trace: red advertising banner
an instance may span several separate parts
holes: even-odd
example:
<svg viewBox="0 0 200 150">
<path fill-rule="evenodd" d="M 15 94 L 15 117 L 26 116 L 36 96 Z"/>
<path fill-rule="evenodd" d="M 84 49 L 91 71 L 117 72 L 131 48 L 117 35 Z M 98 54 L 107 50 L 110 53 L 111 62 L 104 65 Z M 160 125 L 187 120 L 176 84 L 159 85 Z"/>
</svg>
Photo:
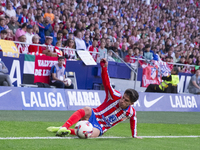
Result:
<svg viewBox="0 0 200 150">
<path fill-rule="evenodd" d="M 147 67 L 143 68 L 142 84 L 142 87 L 148 87 L 149 84 L 158 84 L 160 83 L 158 77 L 158 71 L 152 66 L 145 66 Z"/>
<path fill-rule="evenodd" d="M 161 80 L 162 82 L 161 78 L 162 76 L 166 76 L 170 75 L 171 70 L 173 67 L 173 65 L 169 65 L 165 62 L 161 61 L 156 61 L 152 60 L 151 63 L 152 66 L 151 66 L 148 64 L 144 62 L 142 63 L 140 63 L 143 69 L 142 83 L 142 87 L 146 87 L 150 84 L 160 84 Z"/>
<path fill-rule="evenodd" d="M 45 83 L 49 84 L 50 70 L 52 66 L 58 62 L 58 58 L 56 57 L 44 56 L 40 56 L 36 55 L 35 58 L 35 63 L 34 78 L 34 83 L 39 82 Z"/>
</svg>

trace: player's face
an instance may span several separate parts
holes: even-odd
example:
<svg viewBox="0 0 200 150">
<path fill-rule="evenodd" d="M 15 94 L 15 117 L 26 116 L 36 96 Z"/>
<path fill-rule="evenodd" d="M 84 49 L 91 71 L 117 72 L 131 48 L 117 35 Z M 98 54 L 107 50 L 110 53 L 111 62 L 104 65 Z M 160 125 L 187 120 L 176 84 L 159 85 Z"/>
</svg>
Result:
<svg viewBox="0 0 200 150">
<path fill-rule="evenodd" d="M 61 66 L 63 66 L 65 60 L 63 59 L 59 59 L 58 61 L 58 65 Z"/>
<path fill-rule="evenodd" d="M 125 109 L 129 106 L 133 104 L 130 100 L 129 96 L 126 94 L 122 95 L 124 96 L 119 100 L 119 106 L 123 109 Z"/>
</svg>

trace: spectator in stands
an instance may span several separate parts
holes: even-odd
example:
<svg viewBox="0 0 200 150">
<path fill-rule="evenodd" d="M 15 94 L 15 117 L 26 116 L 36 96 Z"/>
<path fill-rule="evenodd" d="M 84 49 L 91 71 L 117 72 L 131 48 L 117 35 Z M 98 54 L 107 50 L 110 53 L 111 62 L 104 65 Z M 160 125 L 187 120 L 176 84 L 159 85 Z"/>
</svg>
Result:
<svg viewBox="0 0 200 150">
<path fill-rule="evenodd" d="M 59 30 L 57 34 L 57 37 L 53 37 L 53 40 L 52 45 L 55 46 L 58 41 L 62 43 L 63 35 L 63 34 L 62 30 Z"/>
<path fill-rule="evenodd" d="M 0 60 L 0 86 L 12 86 L 11 79 L 10 81 L 10 76 L 7 74 L 5 73 L 8 73 L 8 69 L 7 68 L 3 62 L 3 61 Z"/>
<path fill-rule="evenodd" d="M 65 81 L 65 76 L 66 72 L 65 71 L 65 67 L 63 66 L 65 62 L 65 57 L 58 57 L 58 63 L 57 63 L 51 67 L 50 76 L 50 85 L 56 86 L 56 88 L 72 88 L 73 90 L 73 84 L 70 85 L 72 86 L 67 86 L 64 81 Z"/>
<path fill-rule="evenodd" d="M 98 48 L 97 47 L 98 44 L 97 39 L 93 39 L 93 41 L 92 45 L 88 47 L 88 51 L 93 52 L 99 52 Z M 95 61 L 96 62 L 97 62 L 98 54 L 99 53 L 90 53 Z"/>
<path fill-rule="evenodd" d="M 152 60 L 153 58 L 153 54 L 154 53 L 150 52 L 150 45 L 148 43 L 146 46 L 145 44 L 144 57 L 144 58 L 148 60 Z"/>
<path fill-rule="evenodd" d="M 185 70 L 185 65 L 178 65 L 179 72 L 184 72 Z M 185 57 L 183 56 L 181 56 L 180 61 L 176 62 L 179 64 L 185 64 Z"/>
<path fill-rule="evenodd" d="M 40 46 L 33 45 L 29 45 L 28 49 L 30 54 L 39 55 L 37 54 L 42 54 L 42 47 Z M 41 38 L 37 35 L 34 35 L 32 38 L 32 44 L 39 44 L 39 39 Z"/>
<path fill-rule="evenodd" d="M 7 8 L 5 12 L 6 15 L 10 17 L 14 16 L 15 18 L 16 14 L 16 13 L 12 6 L 12 3 L 10 2 L 7 3 Z"/>
<path fill-rule="evenodd" d="M 6 40 L 7 36 L 7 31 L 6 30 L 2 30 L 0 33 L 0 39 L 2 40 Z"/>
<path fill-rule="evenodd" d="M 9 29 L 12 30 L 12 31 L 14 35 L 19 27 L 16 23 L 17 20 L 15 16 L 12 16 L 9 23 L 8 24 Z"/>
<path fill-rule="evenodd" d="M 45 36 L 53 36 L 53 29 L 51 25 L 45 32 Z M 48 16 L 44 18 L 44 22 L 43 25 L 46 26 L 51 22 L 50 16 L 49 18 Z"/>
<path fill-rule="evenodd" d="M 108 56 L 107 60 L 110 61 L 115 62 L 115 59 L 113 59 L 113 54 L 112 50 L 109 50 L 108 52 Z"/>
<path fill-rule="evenodd" d="M 27 31 L 26 29 L 27 32 L 25 33 L 26 39 L 26 43 L 28 44 L 32 44 L 32 37 L 34 36 L 33 31 L 33 26 L 29 24 L 27 27 Z"/>
<path fill-rule="evenodd" d="M 28 12 L 27 7 L 26 5 L 23 6 L 22 15 L 19 16 L 18 21 L 18 26 L 20 26 L 25 23 L 28 23 L 29 21 L 27 16 Z"/>
<path fill-rule="evenodd" d="M 27 23 L 23 23 L 25 24 L 22 24 L 21 28 L 18 28 L 15 34 L 15 41 L 19 41 L 19 37 L 23 35 L 25 35 L 27 27 Z"/>
<path fill-rule="evenodd" d="M 21 11 L 21 6 L 18 6 L 16 9 L 16 13 L 17 25 L 19 25 L 18 20 L 19 16 L 20 17 L 22 10 Z"/>
<path fill-rule="evenodd" d="M 99 58 L 98 56 L 97 62 L 101 62 L 99 61 L 103 58 L 107 58 L 107 49 L 105 47 L 105 39 L 101 39 L 101 43 L 99 49 L 98 47 L 99 54 Z"/>
<path fill-rule="evenodd" d="M 60 21 L 58 16 L 55 16 L 52 24 L 52 28 L 54 29 L 54 26 L 59 24 Z"/>
<path fill-rule="evenodd" d="M 180 55 L 178 51 L 176 52 L 175 53 L 175 54 L 173 58 L 173 63 L 176 63 L 180 61 Z"/>
<path fill-rule="evenodd" d="M 54 48 L 54 52 L 57 53 L 58 58 L 59 57 L 63 56 L 63 54 L 62 49 L 61 51 L 59 47 L 61 47 L 61 41 L 57 41 L 57 42 Z"/>
<path fill-rule="evenodd" d="M 4 17 L 0 17 L 0 33 L 1 31 L 6 29 L 5 26 L 5 18 Z"/>
<path fill-rule="evenodd" d="M 7 32 L 6 40 L 14 41 L 14 37 L 15 37 L 12 31 L 13 30 L 8 29 L 6 30 Z"/>
<path fill-rule="evenodd" d="M 19 42 L 24 42 L 22 43 L 24 44 L 20 43 L 17 43 L 16 46 L 21 54 L 28 54 L 29 50 L 28 52 L 28 46 L 29 45 L 23 43 L 27 43 L 26 42 L 26 38 L 25 33 L 23 36 L 22 34 L 19 38 Z"/>
<path fill-rule="evenodd" d="M 52 45 L 53 37 L 51 36 L 46 36 L 45 42 L 44 46 L 45 45 L 47 46 L 42 48 L 43 50 L 43 54 L 47 55 L 48 56 L 52 56 L 54 51 L 54 46 Z M 57 57 L 57 54 L 56 55 Z"/>
<path fill-rule="evenodd" d="M 37 24 L 33 25 L 33 33 L 34 35 L 38 35 L 39 37 L 38 33 L 39 35 L 39 28 Z"/>
<path fill-rule="evenodd" d="M 37 10 L 37 15 L 39 16 L 43 16 L 44 14 L 43 15 L 43 10 L 42 9 L 38 7 Z"/>
<path fill-rule="evenodd" d="M 86 46 L 84 40 L 82 40 L 82 36 L 83 38 L 82 33 L 82 32 L 78 30 L 77 29 L 74 33 L 75 38 L 76 48 L 78 50 L 85 50 L 86 52 Z"/>
<path fill-rule="evenodd" d="M 115 51 L 114 55 L 113 53 L 113 58 L 115 61 L 116 62 L 121 63 L 122 61 L 121 62 L 120 57 L 118 51 Z"/>
<path fill-rule="evenodd" d="M 53 33 L 53 37 L 57 37 L 57 33 L 59 30 L 60 29 L 58 24 L 55 24 L 54 26 Z"/>
<path fill-rule="evenodd" d="M 53 23 L 54 18 L 54 14 L 52 12 L 52 8 L 50 6 L 47 11 L 47 13 L 45 13 L 43 17 L 45 17 L 43 18 L 49 17 Z"/>
<path fill-rule="evenodd" d="M 41 16 L 37 16 L 37 20 L 36 18 L 37 22 L 37 24 L 39 29 L 39 33 L 38 34 L 40 37 L 40 43 L 43 44 L 44 44 L 45 40 L 45 31 L 49 29 L 51 25 L 50 23 L 46 26 L 44 26 L 42 22 L 43 22 L 43 17 Z"/>
<path fill-rule="evenodd" d="M 90 41 L 90 38 L 88 34 L 87 36 L 86 34 L 85 38 L 84 42 L 85 40 L 86 49 L 88 49 L 88 47 L 92 45 L 92 41 Z"/>
<path fill-rule="evenodd" d="M 194 75 L 192 77 L 189 83 L 188 87 L 189 93 L 198 94 L 200 94 L 200 69 L 198 69 Z"/>
<path fill-rule="evenodd" d="M 68 35 L 68 39 L 73 39 L 74 41 L 75 37 L 74 39 L 74 34 L 73 33 L 69 33 Z"/>
<path fill-rule="evenodd" d="M 63 51 L 63 55 L 64 55 L 66 59 L 76 59 L 76 54 L 74 50 L 71 49 L 75 49 L 75 41 L 74 40 L 69 38 L 65 43 L 65 49 Z"/>
<path fill-rule="evenodd" d="M 133 53 L 133 49 L 128 49 L 128 55 L 125 56 L 124 61 L 128 63 L 134 63 L 136 61 L 132 58 L 134 58 L 133 55 L 134 51 Z"/>
<path fill-rule="evenodd" d="M 115 47 L 118 51 L 119 52 L 119 56 L 124 60 L 127 55 L 128 55 L 128 51 L 126 49 L 126 44 L 122 44 L 122 46 L 121 51 L 118 46 L 119 46 L 119 43 L 117 42 L 115 42 Z M 114 50 L 115 52 L 117 51 L 115 50 Z"/>
<path fill-rule="evenodd" d="M 68 35 L 68 30 L 64 29 L 63 32 L 63 40 L 62 45 L 65 45 L 63 44 L 67 41 L 68 37 L 67 39 Z"/>
<path fill-rule="evenodd" d="M 61 30 L 65 29 L 65 26 L 63 22 L 62 21 L 58 24 L 59 26 L 60 31 Z"/>
<path fill-rule="evenodd" d="M 107 38 L 106 40 L 106 44 L 105 48 L 108 50 L 115 50 L 112 45 L 111 42 L 110 38 Z"/>
</svg>

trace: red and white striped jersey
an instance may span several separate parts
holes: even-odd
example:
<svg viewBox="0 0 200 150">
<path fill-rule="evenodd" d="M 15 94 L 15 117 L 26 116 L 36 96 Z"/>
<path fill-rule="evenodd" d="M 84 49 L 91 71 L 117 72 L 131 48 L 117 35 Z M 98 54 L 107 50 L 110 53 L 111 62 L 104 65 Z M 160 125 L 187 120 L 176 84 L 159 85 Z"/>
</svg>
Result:
<svg viewBox="0 0 200 150">
<path fill-rule="evenodd" d="M 67 58 L 68 59 L 76 59 L 76 55 L 75 50 L 70 49 L 70 47 L 66 46 L 64 50 L 63 48 L 63 53 L 65 57 L 66 54 Z"/>
<path fill-rule="evenodd" d="M 132 137 L 136 137 L 137 135 L 137 123 L 136 112 L 132 105 L 130 105 L 127 109 L 123 109 L 120 107 L 119 106 L 119 100 L 120 100 L 122 96 L 121 96 L 120 92 L 119 92 L 112 88 L 112 86 L 111 86 L 108 74 L 107 69 L 106 67 L 102 67 L 102 80 L 103 82 L 106 94 L 106 97 L 103 103 L 98 107 L 93 109 L 95 115 L 98 122 L 102 128 L 104 134 L 108 129 L 118 124 L 119 122 L 124 121 L 127 119 L 130 119 L 130 126 L 132 133 Z M 104 65 L 102 61 L 101 63 L 101 67 L 102 66 Z"/>
<path fill-rule="evenodd" d="M 25 44 L 16 43 L 16 46 L 21 54 L 27 54 L 29 52 L 28 48 L 29 46 Z"/>
<path fill-rule="evenodd" d="M 93 47 L 91 44 L 88 48 L 88 51 L 93 52 L 99 52 L 98 49 L 99 48 Z M 97 61 L 98 53 L 90 53 L 95 61 L 96 62 Z"/>
</svg>

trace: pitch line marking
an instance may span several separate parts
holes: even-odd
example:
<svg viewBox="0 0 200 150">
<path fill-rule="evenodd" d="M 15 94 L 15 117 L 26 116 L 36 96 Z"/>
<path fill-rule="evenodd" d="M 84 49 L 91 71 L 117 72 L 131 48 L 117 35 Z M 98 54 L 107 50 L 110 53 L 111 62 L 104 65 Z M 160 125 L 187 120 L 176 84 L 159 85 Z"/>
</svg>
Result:
<svg viewBox="0 0 200 150">
<path fill-rule="evenodd" d="M 0 140 L 14 140 L 29 139 L 33 139 L 31 140 L 36 139 L 75 139 L 79 137 L 0 137 Z M 139 137 L 146 138 L 200 138 L 200 136 L 197 136 L 191 135 L 189 136 L 141 136 Z M 104 137 L 98 137 L 99 139 L 103 138 L 101 139 L 106 139 L 106 138 L 110 139 L 123 138 L 133 138 L 131 137 L 106 137 L 102 136 Z"/>
</svg>

